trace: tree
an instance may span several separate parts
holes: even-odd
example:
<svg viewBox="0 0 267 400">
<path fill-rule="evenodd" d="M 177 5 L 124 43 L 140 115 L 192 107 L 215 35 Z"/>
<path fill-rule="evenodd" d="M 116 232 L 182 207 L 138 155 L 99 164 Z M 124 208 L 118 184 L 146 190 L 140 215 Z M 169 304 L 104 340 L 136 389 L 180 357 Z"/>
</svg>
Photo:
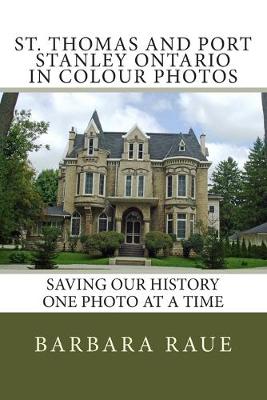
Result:
<svg viewBox="0 0 267 400">
<path fill-rule="evenodd" d="M 262 104 L 264 119 L 264 129 L 265 133 L 264 140 L 266 149 L 267 147 L 267 92 L 263 92 L 265 93 L 262 93 Z M 267 155 L 267 150 L 266 153 Z"/>
<path fill-rule="evenodd" d="M 7 136 L 8 133 L 12 122 L 15 108 L 18 96 L 18 93 L 14 93 L 10 92 L 11 93 L 3 93 L 0 104 L 0 137 Z"/>
<path fill-rule="evenodd" d="M 209 233 L 205 238 L 203 250 L 201 254 L 201 258 L 203 263 L 206 268 L 213 269 L 218 269 L 225 268 L 224 246 L 223 243 L 222 239 L 219 239 L 215 233 Z"/>
<path fill-rule="evenodd" d="M 255 143 L 249 154 L 248 159 L 244 166 L 244 170 L 242 182 L 242 203 L 240 219 L 243 221 L 242 228 L 245 229 L 261 224 L 267 221 L 267 164 L 265 156 L 265 146 L 263 140 L 258 137 Z"/>
<path fill-rule="evenodd" d="M 58 177 L 58 170 L 48 169 L 46 169 L 41 172 L 38 176 L 36 182 L 36 186 L 37 190 L 41 197 L 44 203 L 50 206 L 52 206 L 56 204 L 57 197 Z"/>
<path fill-rule="evenodd" d="M 13 232 L 21 232 L 22 229 L 26 229 L 39 217 L 42 207 L 42 202 L 35 186 L 35 173 L 27 158 L 30 151 L 36 151 L 42 146 L 35 141 L 43 134 L 47 132 L 48 124 L 44 122 L 37 122 L 31 121 L 31 116 L 30 112 L 23 111 L 16 112 L 7 136 L 0 137 L 1 144 L 0 149 L 0 240 L 3 241 L 7 240 L 12 236 Z"/>
<path fill-rule="evenodd" d="M 220 222 L 221 232 L 222 236 L 228 236 L 238 229 L 239 214 L 240 196 L 241 189 L 242 185 L 241 176 L 241 171 L 239 170 L 237 162 L 233 158 L 229 157 L 228 159 L 220 162 L 215 169 L 212 175 L 212 181 L 213 187 L 211 189 L 213 193 L 223 196 L 223 200 L 220 205 Z"/>
<path fill-rule="evenodd" d="M 36 250 L 33 255 L 32 259 L 32 263 L 35 265 L 35 269 L 50 269 L 55 268 L 56 264 L 55 260 L 56 256 L 57 240 L 60 232 L 57 228 L 53 227 L 45 227 L 42 232 L 43 236 L 41 241 L 36 244 Z"/>
</svg>

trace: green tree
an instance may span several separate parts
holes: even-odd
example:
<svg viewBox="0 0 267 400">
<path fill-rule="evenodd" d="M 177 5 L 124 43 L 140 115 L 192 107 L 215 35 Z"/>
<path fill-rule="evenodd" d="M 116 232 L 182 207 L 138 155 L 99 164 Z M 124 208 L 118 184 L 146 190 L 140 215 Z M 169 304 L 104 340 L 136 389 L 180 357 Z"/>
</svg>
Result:
<svg viewBox="0 0 267 400">
<path fill-rule="evenodd" d="M 36 186 L 37 190 L 41 197 L 44 203 L 51 206 L 56 204 L 57 197 L 58 177 L 58 170 L 48 169 L 46 169 L 41 172 L 38 176 L 36 182 Z"/>
<path fill-rule="evenodd" d="M 218 269 L 225 268 L 225 262 L 224 247 L 222 239 L 219 239 L 215 233 L 210 233 L 205 237 L 203 251 L 202 249 L 201 258 L 203 263 L 206 268 L 213 269 Z"/>
<path fill-rule="evenodd" d="M 242 190 L 242 204 L 240 218 L 242 222 L 241 228 L 244 229 L 267 222 L 267 165 L 265 153 L 265 146 L 263 140 L 258 137 L 249 153 L 248 160 L 245 164 L 244 168 Z"/>
<path fill-rule="evenodd" d="M 7 93 L 3 93 L 0 104 L 0 137 L 2 137 L 7 136 L 12 122 L 15 108 L 18 96 L 18 93 L 6 92 Z"/>
<path fill-rule="evenodd" d="M 244 238 L 243 237 L 241 248 L 241 256 L 245 258 L 247 257 L 248 253 L 246 245 Z"/>
<path fill-rule="evenodd" d="M 45 227 L 42 232 L 43 234 L 42 240 L 39 241 L 36 245 L 36 250 L 32 257 L 32 264 L 34 264 L 36 269 L 50 269 L 55 268 L 56 264 L 55 259 L 56 258 L 57 240 L 60 232 L 57 228 L 53 227 Z"/>
<path fill-rule="evenodd" d="M 215 169 L 212 175 L 212 184 L 213 186 L 211 190 L 214 193 L 223 196 L 223 200 L 220 204 L 220 222 L 221 232 L 222 236 L 228 236 L 238 229 L 238 223 L 240 198 L 241 186 L 242 188 L 241 179 L 241 171 L 239 170 L 237 162 L 233 158 L 229 157 L 228 159 L 220 162 Z"/>
<path fill-rule="evenodd" d="M 20 231 L 23 229 L 27 229 L 40 214 L 42 207 L 42 202 L 35 186 L 35 172 L 29 162 L 28 157 L 29 152 L 38 150 L 42 145 L 36 143 L 37 139 L 47 131 L 48 124 L 44 122 L 37 122 L 31 121 L 31 116 L 30 112 L 23 111 L 16 112 L 7 136 L 0 137 L 1 144 L 0 149 L 0 240 L 4 241 L 11 237 L 14 231 Z"/>
<path fill-rule="evenodd" d="M 264 135 L 265 146 L 267 149 L 267 92 L 263 92 L 262 95 L 262 104 L 264 119 L 264 123 L 265 137 Z M 267 150 L 266 153 L 267 155 Z"/>
</svg>

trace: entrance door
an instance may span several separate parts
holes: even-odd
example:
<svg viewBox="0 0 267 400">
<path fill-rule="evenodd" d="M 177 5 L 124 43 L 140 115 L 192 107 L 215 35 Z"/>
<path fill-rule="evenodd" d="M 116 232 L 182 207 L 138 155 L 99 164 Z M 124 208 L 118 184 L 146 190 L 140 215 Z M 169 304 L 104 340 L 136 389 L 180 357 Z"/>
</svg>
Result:
<svg viewBox="0 0 267 400">
<path fill-rule="evenodd" d="M 129 213 L 126 219 L 126 243 L 131 244 L 138 244 L 140 243 L 141 233 L 141 223 L 139 214 L 136 212 L 132 212 L 130 213 Z"/>
</svg>

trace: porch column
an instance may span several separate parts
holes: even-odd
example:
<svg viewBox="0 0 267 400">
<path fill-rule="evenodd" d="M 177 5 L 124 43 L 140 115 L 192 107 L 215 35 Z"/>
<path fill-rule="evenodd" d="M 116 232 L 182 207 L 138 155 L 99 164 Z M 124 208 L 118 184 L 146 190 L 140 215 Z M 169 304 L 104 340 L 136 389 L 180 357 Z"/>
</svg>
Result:
<svg viewBox="0 0 267 400">
<path fill-rule="evenodd" d="M 93 232 L 93 222 L 92 211 L 91 207 L 87 207 L 83 210 L 85 210 L 85 234 L 87 235 L 91 235 Z"/>
<path fill-rule="evenodd" d="M 121 219 L 117 219 L 116 222 L 116 232 L 122 233 L 121 232 L 121 221 L 122 223 Z"/>
<path fill-rule="evenodd" d="M 150 232 L 150 220 L 144 220 L 144 235 L 145 235 Z"/>
</svg>

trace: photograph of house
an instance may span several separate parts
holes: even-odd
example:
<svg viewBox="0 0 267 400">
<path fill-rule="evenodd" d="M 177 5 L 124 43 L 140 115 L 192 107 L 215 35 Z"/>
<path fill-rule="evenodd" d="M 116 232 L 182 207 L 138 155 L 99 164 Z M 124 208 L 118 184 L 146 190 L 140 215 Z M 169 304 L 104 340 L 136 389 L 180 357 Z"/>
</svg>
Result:
<svg viewBox="0 0 267 400">
<path fill-rule="evenodd" d="M 57 205 L 46 209 L 46 222 L 62 226 L 61 246 L 67 245 L 69 236 L 88 235 L 103 231 L 113 230 L 125 234 L 125 246 L 122 246 L 122 253 L 137 254 L 143 253 L 144 236 L 151 231 L 160 231 L 175 235 L 177 239 L 177 252 L 181 247 L 180 242 L 195 233 L 200 225 L 205 228 L 209 225 L 219 231 L 219 208 L 220 196 L 208 195 L 208 170 L 211 164 L 207 159 L 208 153 L 205 142 L 205 135 L 201 133 L 199 142 L 192 128 L 186 133 L 147 133 L 136 125 L 127 132 L 111 132 L 103 130 L 97 111 L 95 111 L 89 121 L 84 133 L 78 134 L 74 128 L 69 131 L 67 152 L 63 161 L 59 166 Z"/>
</svg>

